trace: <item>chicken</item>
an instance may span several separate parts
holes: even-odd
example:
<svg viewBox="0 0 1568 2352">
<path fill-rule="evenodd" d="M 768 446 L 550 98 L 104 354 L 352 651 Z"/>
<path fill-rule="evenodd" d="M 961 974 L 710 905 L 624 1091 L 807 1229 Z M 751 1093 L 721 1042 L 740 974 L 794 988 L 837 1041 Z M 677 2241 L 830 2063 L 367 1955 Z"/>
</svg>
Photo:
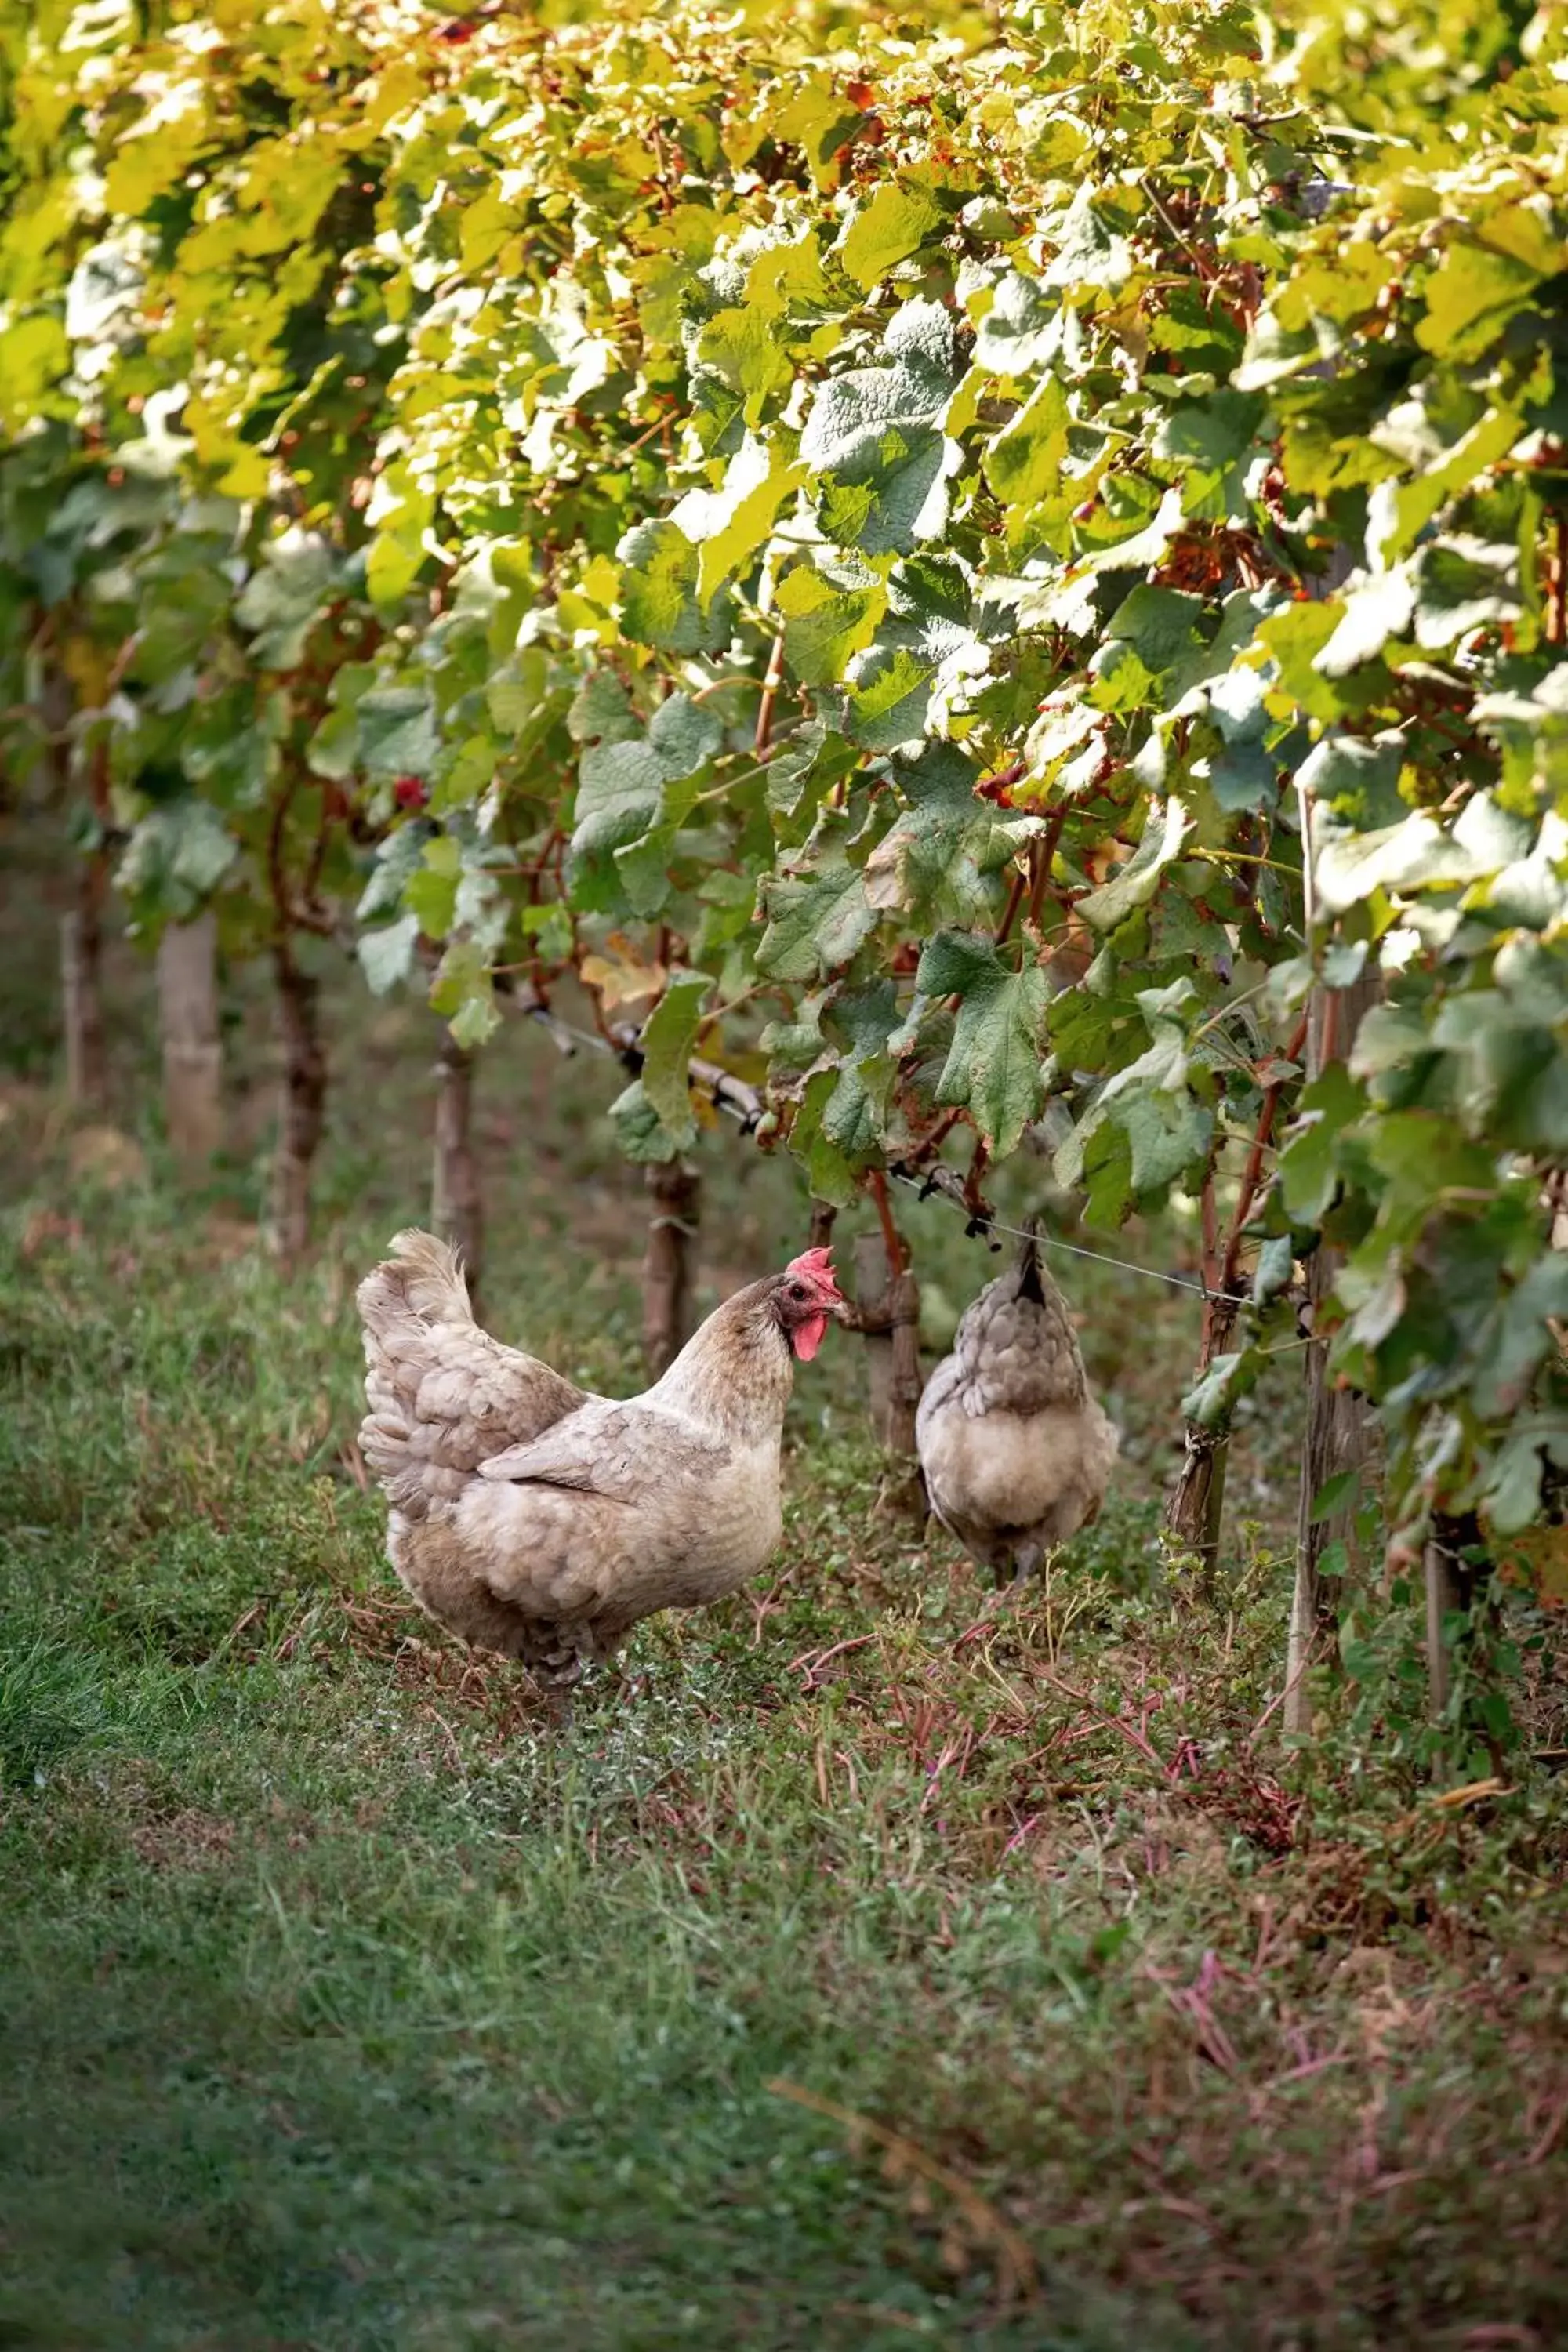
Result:
<svg viewBox="0 0 1568 2352">
<path fill-rule="evenodd" d="M 936 1367 L 920 1402 L 916 1427 L 918 1451 L 932 1509 L 975 1559 L 995 1570 L 999 1586 L 1009 1561 L 1016 1581 L 1033 1572 L 1047 1551 L 1092 1519 L 1100 1507 L 1119 1447 L 1119 1433 L 1089 1393 L 1077 1339 L 1062 1297 L 1042 1262 L 1033 1223 L 1015 1266 L 980 1293 L 961 1318 L 952 1352 Z"/>
<path fill-rule="evenodd" d="M 814 1249 L 730 1298 L 709 1318 L 653 1388 L 625 1402 L 586 1392 L 540 1361 L 495 1339 L 475 1323 L 458 1256 L 430 1234 L 406 1231 L 357 1291 L 366 1348 L 368 1414 L 359 1433 L 362 1454 L 391 1503 L 387 1554 L 399 1577 L 426 1611 L 471 1643 L 521 1659 L 543 1688 L 564 1692 L 590 1662 L 609 1658 L 638 1620 L 664 1608 L 700 1606 L 729 1593 L 762 1567 L 781 1539 L 781 1433 L 795 1359 L 810 1360 L 842 1304 L 826 1250 Z"/>
</svg>

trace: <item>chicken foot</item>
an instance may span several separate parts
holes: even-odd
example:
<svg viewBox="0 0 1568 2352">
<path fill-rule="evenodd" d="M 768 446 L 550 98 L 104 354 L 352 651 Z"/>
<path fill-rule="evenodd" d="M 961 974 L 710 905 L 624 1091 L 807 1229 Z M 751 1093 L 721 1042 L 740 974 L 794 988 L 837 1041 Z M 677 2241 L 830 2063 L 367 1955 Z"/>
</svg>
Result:
<svg viewBox="0 0 1568 2352">
<path fill-rule="evenodd" d="M 1020 1545 L 1015 1550 L 1011 1584 L 1015 1589 L 1024 1584 L 1037 1572 L 1045 1557 L 1044 1549 L 1039 1543 L 1030 1541 Z"/>
</svg>

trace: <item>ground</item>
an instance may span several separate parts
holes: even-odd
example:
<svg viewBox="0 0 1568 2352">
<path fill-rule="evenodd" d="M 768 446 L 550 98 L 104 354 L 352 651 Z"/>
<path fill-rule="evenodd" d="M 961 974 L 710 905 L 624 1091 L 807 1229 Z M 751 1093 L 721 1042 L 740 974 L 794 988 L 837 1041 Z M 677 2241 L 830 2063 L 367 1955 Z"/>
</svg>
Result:
<svg viewBox="0 0 1568 2352">
<path fill-rule="evenodd" d="M 1294 1456 L 1289 1381 L 1259 1401 L 1236 1469 L 1236 1532 L 1212 1601 L 1161 1561 L 1156 1510 L 1194 1328 L 1189 1301 L 1128 1277 L 1064 1267 L 1094 1375 L 1130 1437 L 1114 1505 L 1019 1610 L 997 1613 L 954 1549 L 889 1509 L 859 1410 L 858 1344 L 833 1334 L 792 1409 L 786 1543 L 757 1590 L 712 1612 L 650 1624 L 563 1734 L 544 1724 L 512 1669 L 469 1661 L 407 1608 L 382 1559 L 382 1507 L 356 1481 L 354 1277 L 424 1201 L 432 1028 L 417 1007 L 368 1013 L 346 982 L 330 994 L 339 1072 L 314 1255 L 286 1281 L 254 1239 L 267 1113 L 259 1003 L 236 987 L 237 1151 L 206 1188 L 182 1195 L 163 1160 L 147 1063 L 146 971 L 114 949 L 114 1101 L 87 1123 L 58 1104 L 46 891 L 24 876 L 5 916 L 8 1076 L 0 1127 L 0 2346 L 321 2352 L 637 2352 L 972 2345 L 1003 2352 L 1551 2346 L 1568 2339 L 1565 1816 L 1563 1784 L 1523 1759 L 1505 1791 L 1445 1804 L 1328 1690 L 1312 1748 L 1287 1753 L 1277 1717 Z M 635 1387 L 641 1200 L 603 1124 L 612 1075 L 519 1026 L 486 1065 L 481 1144 L 492 1216 L 486 1312 L 577 1377 Z M 710 1144 L 703 1260 L 711 1295 L 800 1245 L 805 1209 L 790 1175 Z M 909 1213 L 939 1321 L 990 1268 L 936 1202 Z M 1152 1264 L 1180 1264 L 1175 1227 L 1130 1244 Z"/>
</svg>

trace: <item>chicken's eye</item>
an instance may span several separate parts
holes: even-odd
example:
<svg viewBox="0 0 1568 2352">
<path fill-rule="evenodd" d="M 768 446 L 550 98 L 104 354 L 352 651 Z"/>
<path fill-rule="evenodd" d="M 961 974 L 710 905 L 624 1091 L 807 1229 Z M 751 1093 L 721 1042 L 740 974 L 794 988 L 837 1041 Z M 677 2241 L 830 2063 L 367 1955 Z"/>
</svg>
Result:
<svg viewBox="0 0 1568 2352">
<path fill-rule="evenodd" d="M 792 1299 L 798 1302 L 804 1300 L 806 1296 L 805 1285 L 798 1281 L 795 1281 L 790 1285 L 789 1295 Z"/>
</svg>

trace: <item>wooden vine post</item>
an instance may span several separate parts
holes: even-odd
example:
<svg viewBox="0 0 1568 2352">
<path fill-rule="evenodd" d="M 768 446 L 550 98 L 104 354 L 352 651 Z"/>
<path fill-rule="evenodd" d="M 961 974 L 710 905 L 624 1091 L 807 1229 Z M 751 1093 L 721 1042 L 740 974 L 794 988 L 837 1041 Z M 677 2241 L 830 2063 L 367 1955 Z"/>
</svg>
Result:
<svg viewBox="0 0 1568 2352">
<path fill-rule="evenodd" d="M 1295 1578 L 1289 1633 L 1282 1727 L 1289 1735 L 1310 1732 L 1312 1716 L 1310 1669 L 1333 1654 L 1339 1628 L 1335 1581 L 1322 1575 L 1321 1563 L 1331 1543 L 1348 1542 L 1356 1504 L 1353 1477 L 1342 1501 L 1325 1517 L 1313 1517 L 1317 1497 L 1330 1479 L 1360 1471 L 1366 1458 L 1369 1419 L 1367 1402 L 1358 1393 L 1332 1382 L 1328 1365 L 1328 1341 L 1316 1327 L 1321 1306 L 1331 1291 L 1344 1253 L 1322 1241 L 1306 1262 L 1306 1313 L 1310 1327 L 1306 1352 L 1306 1421 L 1299 1496 Z M 1332 1063 L 1348 1058 L 1363 1015 L 1377 997 L 1377 975 L 1364 971 L 1348 988 L 1314 988 L 1308 1008 L 1306 1043 L 1308 1084 L 1317 1080 Z M 1304 888 L 1309 935 L 1314 919 L 1312 832 L 1315 804 L 1305 793 L 1300 797 Z"/>
<path fill-rule="evenodd" d="M 1218 1558 L 1229 1442 L 1228 1418 L 1211 1427 L 1189 1419 L 1185 1423 L 1184 1462 L 1166 1507 L 1166 1523 L 1176 1549 L 1198 1561 L 1200 1590 L 1211 1589 Z M 1205 1294 L 1195 1379 L 1202 1379 L 1230 1346 L 1243 1301 L 1226 1284 L 1225 1269 L 1232 1253 L 1222 1255 L 1218 1244 L 1213 1161 L 1202 1187 L 1203 1271 Z M 1238 1203 L 1237 1232 L 1247 1204 Z"/>
<path fill-rule="evenodd" d="M 892 1220 L 884 1177 L 878 1171 L 871 1179 L 870 1189 L 879 1212 L 879 1231 L 857 1238 L 853 1254 L 856 1301 L 849 1325 L 866 1339 L 869 1415 L 879 1444 L 893 1459 L 894 1484 L 889 1498 L 893 1507 L 924 1516 L 924 1494 L 916 1459 L 915 1418 L 923 1384 L 919 1358 L 919 1290 L 905 1245 Z"/>
<path fill-rule="evenodd" d="M 324 1128 L 327 1068 L 319 1020 L 319 981 L 300 963 L 287 935 L 274 946 L 274 963 L 282 1063 L 279 1131 L 272 1167 L 268 1234 L 270 1246 L 287 1264 L 295 1261 L 308 1246 L 311 1171 Z"/>
<path fill-rule="evenodd" d="M 299 960 L 298 944 L 300 936 L 334 937 L 333 918 L 320 898 L 321 878 L 338 809 L 333 798 L 295 764 L 285 772 L 272 806 L 265 865 L 275 925 L 272 950 L 282 1068 L 279 1136 L 271 1173 L 267 1234 L 270 1247 L 288 1265 L 301 1255 L 309 1241 L 311 1176 L 324 1128 L 329 1068 L 320 1024 L 320 978 Z M 312 793 L 316 803 L 314 825 L 301 826 L 298 846 L 303 854 L 298 889 L 289 874 L 289 823 L 298 803 Z"/>
<path fill-rule="evenodd" d="M 449 1029 L 444 1026 L 437 1064 L 430 1220 L 435 1232 L 460 1250 L 471 1298 L 477 1305 L 483 1271 L 484 1233 L 481 1190 L 472 1139 L 472 1109 L 475 1055 L 454 1041 Z"/>
<path fill-rule="evenodd" d="M 90 860 L 79 881 L 78 905 L 61 916 L 59 927 L 61 993 L 68 1097 L 73 1105 L 85 1108 L 101 1105 L 106 1087 L 107 1062 L 100 983 L 101 924 L 96 879 Z"/>
<path fill-rule="evenodd" d="M 171 1150 L 187 1171 L 202 1168 L 221 1148 L 223 1140 L 222 1066 L 217 986 L 216 916 L 209 909 L 188 924 L 171 924 L 164 931 L 157 952 L 157 976 L 165 1120 Z"/>
<path fill-rule="evenodd" d="M 679 1158 L 648 1166 L 646 1181 L 652 1205 L 642 1271 L 644 1351 L 649 1370 L 656 1379 L 666 1370 L 691 1333 L 691 1307 L 700 1204 L 700 1176 Z"/>
<path fill-rule="evenodd" d="M 1238 1188 L 1228 1236 L 1222 1251 L 1219 1243 L 1213 1164 L 1206 1171 L 1201 1199 L 1205 1307 L 1196 1376 L 1200 1380 L 1231 1346 L 1246 1296 L 1240 1262 L 1247 1223 L 1265 1181 L 1264 1163 L 1271 1145 L 1284 1076 L 1265 1087 L 1257 1127 Z M 1183 1467 L 1167 1507 L 1167 1525 L 1182 1550 L 1198 1559 L 1202 1587 L 1211 1588 L 1218 1559 L 1231 1423 L 1227 1415 L 1211 1428 L 1187 1422 Z M 1307 1025 L 1304 1020 L 1286 1049 L 1285 1062 L 1292 1066 L 1302 1048 Z"/>
<path fill-rule="evenodd" d="M 101 982 L 102 915 L 108 890 L 108 860 L 102 845 L 94 845 L 79 859 L 75 875 L 75 904 L 61 916 L 59 925 L 60 988 L 67 1094 L 71 1105 L 85 1108 L 100 1108 L 107 1093 L 107 1052 Z M 71 710 L 71 690 L 64 674 L 51 667 L 43 689 L 43 708 L 56 777 L 64 787 L 70 769 L 67 738 Z M 93 749 L 89 772 L 93 815 L 100 828 L 109 816 L 108 751 L 101 742 Z"/>
</svg>

